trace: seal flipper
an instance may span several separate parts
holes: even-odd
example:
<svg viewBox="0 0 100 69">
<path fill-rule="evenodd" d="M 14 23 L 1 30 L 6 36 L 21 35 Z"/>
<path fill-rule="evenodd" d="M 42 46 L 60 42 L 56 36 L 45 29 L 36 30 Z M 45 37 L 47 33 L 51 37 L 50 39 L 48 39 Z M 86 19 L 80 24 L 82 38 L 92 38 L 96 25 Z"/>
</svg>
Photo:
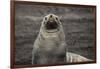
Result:
<svg viewBox="0 0 100 69">
<path fill-rule="evenodd" d="M 93 60 L 89 59 L 88 59 L 80 55 L 74 53 L 68 52 L 66 54 L 66 61 L 67 63 L 80 62 L 88 62 Z"/>
</svg>

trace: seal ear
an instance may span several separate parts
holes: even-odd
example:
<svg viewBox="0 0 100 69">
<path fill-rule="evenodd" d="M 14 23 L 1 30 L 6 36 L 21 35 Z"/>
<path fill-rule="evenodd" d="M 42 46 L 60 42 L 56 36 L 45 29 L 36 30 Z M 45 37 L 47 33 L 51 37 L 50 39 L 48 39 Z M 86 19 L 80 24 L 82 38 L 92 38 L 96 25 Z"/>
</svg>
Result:
<svg viewBox="0 0 100 69">
<path fill-rule="evenodd" d="M 58 20 L 60 23 L 61 25 L 62 19 L 61 20 L 62 16 L 61 15 Z"/>
<path fill-rule="evenodd" d="M 56 17 L 55 18 L 58 22 L 58 18 Z"/>
</svg>

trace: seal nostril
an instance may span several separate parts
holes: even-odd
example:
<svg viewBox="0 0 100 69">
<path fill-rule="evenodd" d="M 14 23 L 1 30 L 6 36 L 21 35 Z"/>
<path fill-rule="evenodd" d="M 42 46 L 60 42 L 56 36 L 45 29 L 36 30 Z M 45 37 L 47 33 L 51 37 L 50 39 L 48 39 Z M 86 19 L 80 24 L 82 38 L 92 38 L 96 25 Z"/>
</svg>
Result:
<svg viewBox="0 0 100 69">
<path fill-rule="evenodd" d="M 50 15 L 50 18 L 52 18 L 52 15 Z"/>
</svg>

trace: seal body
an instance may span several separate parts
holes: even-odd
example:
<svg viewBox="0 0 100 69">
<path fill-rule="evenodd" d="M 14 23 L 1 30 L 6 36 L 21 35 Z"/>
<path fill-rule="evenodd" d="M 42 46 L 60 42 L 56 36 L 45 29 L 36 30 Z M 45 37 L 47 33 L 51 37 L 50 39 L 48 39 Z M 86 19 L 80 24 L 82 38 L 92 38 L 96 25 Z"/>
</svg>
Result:
<svg viewBox="0 0 100 69">
<path fill-rule="evenodd" d="M 50 15 L 45 16 L 42 23 L 39 34 L 35 42 L 34 43 L 32 55 L 33 56 L 32 59 L 32 63 L 35 64 L 54 64 L 61 63 L 65 63 L 66 59 L 66 48 L 65 37 L 62 26 L 57 16 L 53 14 L 48 14 Z"/>
<path fill-rule="evenodd" d="M 76 62 L 80 62 L 81 59 L 82 61 L 85 60 L 87 61 L 87 59 L 83 57 L 76 54 L 70 53 L 68 53 L 67 48 L 67 46 L 65 40 L 65 36 L 62 25 L 59 19 L 56 15 L 52 14 L 48 14 L 50 15 L 45 16 L 42 22 L 42 24 L 40 28 L 40 30 L 38 36 L 35 41 L 34 44 L 32 54 L 32 64 L 52 64 L 67 63 Z"/>
</svg>

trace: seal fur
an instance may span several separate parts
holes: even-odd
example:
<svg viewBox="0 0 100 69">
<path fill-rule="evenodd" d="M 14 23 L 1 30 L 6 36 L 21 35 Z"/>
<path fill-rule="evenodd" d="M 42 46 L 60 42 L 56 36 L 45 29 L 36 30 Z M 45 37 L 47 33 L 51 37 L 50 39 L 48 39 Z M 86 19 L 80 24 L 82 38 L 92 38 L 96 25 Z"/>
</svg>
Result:
<svg viewBox="0 0 100 69">
<path fill-rule="evenodd" d="M 34 43 L 32 54 L 32 64 L 54 64 L 65 63 L 80 62 L 90 61 L 90 60 L 84 57 L 77 54 L 71 53 L 67 51 L 67 46 L 65 40 L 65 36 L 62 25 L 58 17 L 59 16 L 57 16 L 53 14 L 48 14 L 50 15 L 45 16 L 42 22 L 42 24 L 40 28 L 40 31 L 37 38 L 36 39 Z"/>
</svg>

